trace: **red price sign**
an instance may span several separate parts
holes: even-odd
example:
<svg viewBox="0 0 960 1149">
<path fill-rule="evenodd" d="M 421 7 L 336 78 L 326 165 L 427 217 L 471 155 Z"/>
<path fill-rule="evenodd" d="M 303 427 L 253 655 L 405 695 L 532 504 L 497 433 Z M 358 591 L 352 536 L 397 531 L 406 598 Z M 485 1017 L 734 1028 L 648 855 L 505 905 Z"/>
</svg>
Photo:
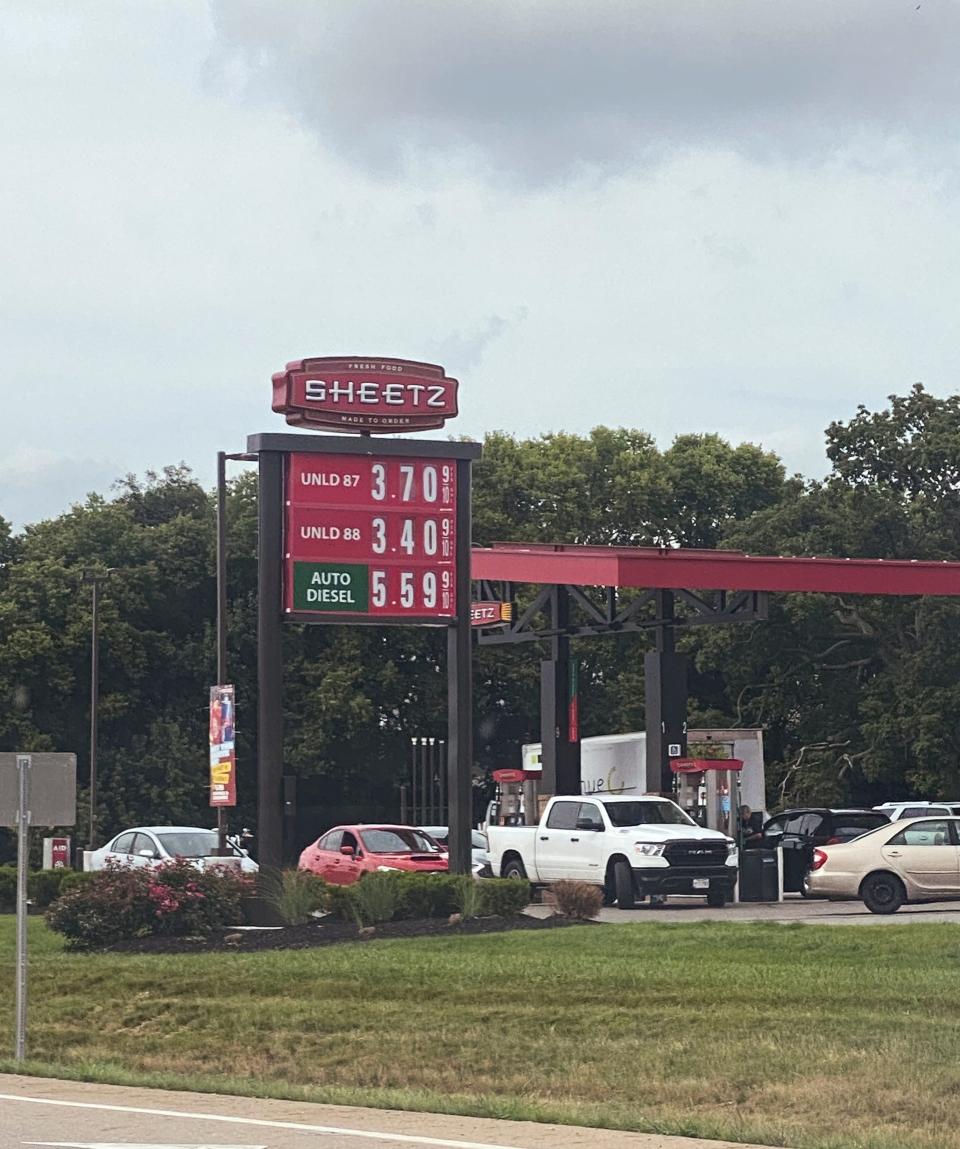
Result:
<svg viewBox="0 0 960 1149">
<path fill-rule="evenodd" d="M 287 612 L 334 613 L 339 615 L 420 619 L 450 618 L 456 616 L 456 529 L 457 473 L 455 460 L 409 457 L 374 457 L 293 452 L 288 458 L 286 477 L 285 554 L 285 607 Z"/>
</svg>

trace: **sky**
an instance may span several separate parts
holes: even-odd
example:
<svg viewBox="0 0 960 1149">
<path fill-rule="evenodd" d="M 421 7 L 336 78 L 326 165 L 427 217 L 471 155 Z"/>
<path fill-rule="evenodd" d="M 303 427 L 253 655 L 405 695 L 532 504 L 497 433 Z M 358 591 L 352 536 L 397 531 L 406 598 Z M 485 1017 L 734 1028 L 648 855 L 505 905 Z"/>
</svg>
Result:
<svg viewBox="0 0 960 1149">
<path fill-rule="evenodd" d="M 953 0 L 494 0 L 470 4 L 437 0 L 0 0 L 0 429 L 0 515 L 18 525 L 57 515 L 122 476 L 185 462 L 211 487 L 217 450 L 242 451 L 247 434 L 285 428 L 270 406 L 272 372 L 310 355 L 388 355 L 439 362 L 461 382 L 461 416 L 447 431 L 473 437 L 498 428 L 522 436 L 608 424 L 643 427 L 665 448 L 678 433 L 710 432 L 777 451 L 791 473 L 826 474 L 823 428 L 920 381 L 937 396 L 958 389 L 960 274 L 960 5 Z"/>
</svg>

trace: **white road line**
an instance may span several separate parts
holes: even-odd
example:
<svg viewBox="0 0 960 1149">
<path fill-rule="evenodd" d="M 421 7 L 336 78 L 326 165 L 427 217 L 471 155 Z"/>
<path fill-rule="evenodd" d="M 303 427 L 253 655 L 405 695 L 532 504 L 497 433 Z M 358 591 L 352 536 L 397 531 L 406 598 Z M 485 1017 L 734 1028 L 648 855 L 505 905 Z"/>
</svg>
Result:
<svg viewBox="0 0 960 1149">
<path fill-rule="evenodd" d="M 50 1149 L 268 1149 L 266 1145 L 250 1146 L 229 1146 L 209 1143 L 205 1144 L 193 1143 L 188 1144 L 130 1143 L 76 1142 L 24 1142 L 23 1145 L 43 1147 Z"/>
<path fill-rule="evenodd" d="M 30 1097 L 0 1093 L 0 1100 L 57 1107 L 93 1110 L 224 1123 L 282 1130 L 298 1131 L 372 1140 L 380 1140 L 412 1145 L 433 1146 L 439 1149 L 521 1149 L 516 1146 L 507 1146 L 490 1143 L 365 1130 L 243 1117 L 217 1114 L 180 1111 Z"/>
</svg>

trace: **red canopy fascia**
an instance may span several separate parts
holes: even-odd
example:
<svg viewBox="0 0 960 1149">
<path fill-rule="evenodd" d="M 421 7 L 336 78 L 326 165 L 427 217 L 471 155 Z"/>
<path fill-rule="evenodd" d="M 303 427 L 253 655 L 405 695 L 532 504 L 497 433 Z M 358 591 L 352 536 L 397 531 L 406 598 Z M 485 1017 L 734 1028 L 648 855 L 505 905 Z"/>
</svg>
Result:
<svg viewBox="0 0 960 1149">
<path fill-rule="evenodd" d="M 523 583 L 646 588 L 839 593 L 850 594 L 960 596 L 960 563 L 900 560 L 777 557 L 750 555 L 735 551 L 526 544 L 496 544 L 490 548 L 472 549 L 472 579 Z"/>
<path fill-rule="evenodd" d="M 724 759 L 682 758 L 675 758 L 670 760 L 670 767 L 672 772 L 685 774 L 702 773 L 709 771 L 724 772 L 732 771 L 737 772 L 742 771 L 744 764 L 743 760 L 734 758 Z"/>
</svg>

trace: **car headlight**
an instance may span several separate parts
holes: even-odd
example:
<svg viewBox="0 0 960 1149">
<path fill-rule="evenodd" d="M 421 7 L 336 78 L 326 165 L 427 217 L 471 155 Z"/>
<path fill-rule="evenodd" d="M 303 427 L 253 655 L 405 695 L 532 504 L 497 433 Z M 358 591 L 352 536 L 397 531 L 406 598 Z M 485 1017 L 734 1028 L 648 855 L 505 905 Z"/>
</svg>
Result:
<svg viewBox="0 0 960 1149">
<path fill-rule="evenodd" d="M 635 842 L 635 852 L 643 856 L 658 856 L 662 855 L 664 848 L 664 843 L 651 843 Z"/>
<path fill-rule="evenodd" d="M 736 853 L 738 848 L 735 842 L 729 841 L 727 844 L 727 848 L 728 856 L 732 856 Z"/>
</svg>

